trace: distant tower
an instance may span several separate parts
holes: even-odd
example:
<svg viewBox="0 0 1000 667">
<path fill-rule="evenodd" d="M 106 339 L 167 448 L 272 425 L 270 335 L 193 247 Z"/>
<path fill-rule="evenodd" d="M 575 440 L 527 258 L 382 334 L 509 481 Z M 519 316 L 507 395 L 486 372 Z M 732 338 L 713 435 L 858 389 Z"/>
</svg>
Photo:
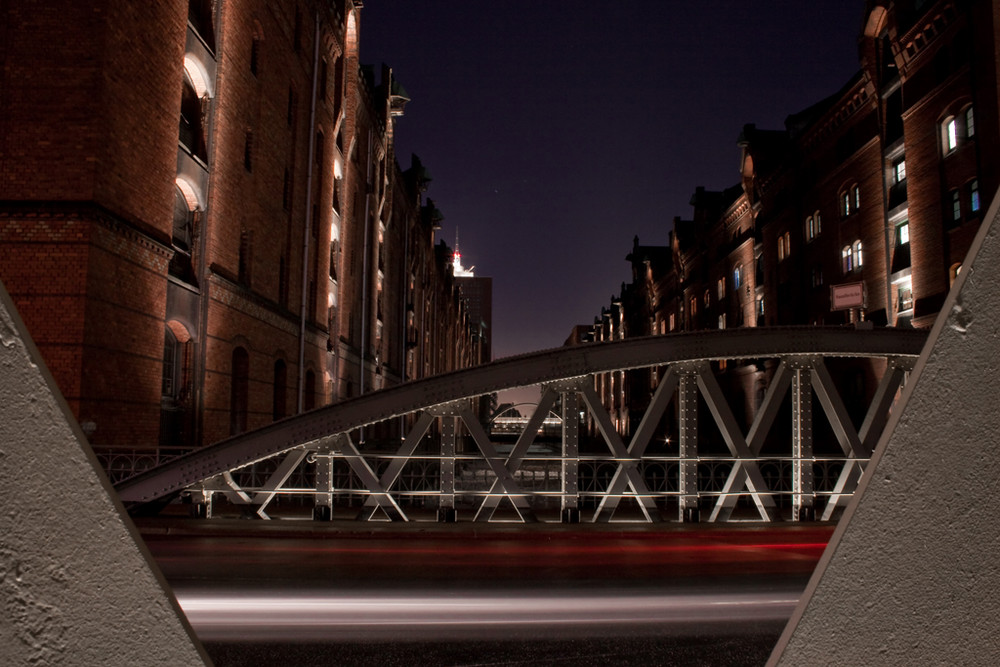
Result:
<svg viewBox="0 0 1000 667">
<path fill-rule="evenodd" d="M 461 259 L 461 254 L 459 249 L 458 228 L 456 227 L 455 249 L 453 255 L 453 275 L 457 278 L 470 278 L 474 277 L 474 266 L 470 267 L 467 269 L 462 266 Z"/>
</svg>

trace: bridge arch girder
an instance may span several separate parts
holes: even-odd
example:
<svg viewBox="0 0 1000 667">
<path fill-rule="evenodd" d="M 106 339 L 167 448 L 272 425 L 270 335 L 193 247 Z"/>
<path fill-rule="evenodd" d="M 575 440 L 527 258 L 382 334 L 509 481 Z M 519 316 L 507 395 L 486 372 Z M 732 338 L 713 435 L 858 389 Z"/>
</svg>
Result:
<svg viewBox="0 0 1000 667">
<path fill-rule="evenodd" d="M 211 445 L 117 484 L 123 502 L 141 504 L 156 501 L 202 482 L 277 455 L 310 445 L 378 422 L 447 405 L 497 391 L 539 384 L 568 389 L 580 384 L 580 378 L 613 371 L 720 360 L 797 357 L 874 357 L 892 359 L 915 359 L 926 340 L 926 332 L 918 330 L 872 329 L 860 330 L 849 327 L 778 327 L 770 328 L 749 328 L 676 334 L 552 349 L 505 359 L 490 364 L 420 380 L 320 408 Z"/>
</svg>

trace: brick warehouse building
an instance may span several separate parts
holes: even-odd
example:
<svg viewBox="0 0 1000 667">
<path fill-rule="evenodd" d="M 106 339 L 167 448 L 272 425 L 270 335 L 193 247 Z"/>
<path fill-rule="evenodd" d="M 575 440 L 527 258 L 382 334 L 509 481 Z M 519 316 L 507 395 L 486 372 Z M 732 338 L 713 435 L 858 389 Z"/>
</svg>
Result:
<svg viewBox="0 0 1000 667">
<path fill-rule="evenodd" d="M 995 0 L 868 0 L 858 41 L 861 70 L 838 91 L 802 112 L 789 116 L 783 130 L 763 130 L 747 124 L 737 141 L 742 162 L 738 184 L 717 193 L 699 187 L 692 197 L 693 219 L 674 219 L 667 246 L 643 245 L 636 238 L 628 255 L 633 277 L 585 334 L 576 329 L 570 340 L 610 340 L 640 335 L 746 326 L 869 322 L 874 326 L 930 326 L 962 264 L 983 215 L 1000 185 L 1000 43 L 1000 3 Z M 647 405 L 657 379 L 647 370 L 601 377 L 597 386 L 623 434 Z M 749 426 L 774 369 L 768 365 L 731 365 L 717 369 L 724 387 L 743 396 L 742 420 Z M 852 376 L 860 410 L 876 388 L 873 378 L 880 368 L 837 368 L 838 373 Z M 865 297 L 863 303 L 846 298 L 852 294 Z"/>
<path fill-rule="evenodd" d="M 387 67 L 376 74 L 359 63 L 360 0 L 172 0 L 144 3 L 11 0 L 0 15 L 0 279 L 11 294 L 68 402 L 96 448 L 190 447 L 205 444 L 319 405 L 409 379 L 477 363 L 465 308 L 451 273 L 449 252 L 433 238 L 442 215 L 424 195 L 429 178 L 417 159 L 405 173 L 395 162 L 392 133 L 408 97 Z"/>
</svg>

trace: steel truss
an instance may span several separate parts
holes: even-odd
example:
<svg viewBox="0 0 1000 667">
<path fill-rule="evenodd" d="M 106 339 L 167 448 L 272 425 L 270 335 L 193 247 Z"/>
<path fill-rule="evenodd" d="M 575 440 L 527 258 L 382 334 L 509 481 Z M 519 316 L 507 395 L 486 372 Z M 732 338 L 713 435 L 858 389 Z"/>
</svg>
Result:
<svg viewBox="0 0 1000 667">
<path fill-rule="evenodd" d="M 438 377 L 314 411 L 199 451 L 119 484 L 122 499 L 135 505 L 184 490 L 203 516 L 211 516 L 216 498 L 266 519 L 276 497 L 308 497 L 314 518 L 330 519 L 345 499 L 359 504 L 358 520 L 409 521 L 429 507 L 438 520 L 455 521 L 460 511 L 475 521 L 508 520 L 539 522 L 541 513 L 555 511 L 562 521 L 610 522 L 626 498 L 636 519 L 654 523 L 675 506 L 678 520 L 715 522 L 732 520 L 741 498 L 755 517 L 769 522 L 785 518 L 778 500 L 791 497 L 791 519 L 832 519 L 856 488 L 901 387 L 926 337 L 922 331 L 784 328 L 775 330 L 755 329 L 661 337 L 550 351 L 491 365 L 443 378 L 457 396 L 450 396 Z M 626 444 L 594 388 L 597 373 L 644 367 L 658 369 L 659 379 L 653 397 Z M 473 398 L 489 391 L 537 383 L 542 385 L 541 400 L 510 449 L 502 452 L 474 413 Z M 710 365 L 711 359 L 776 359 L 777 366 L 745 435 Z M 860 428 L 856 430 L 826 364 L 830 357 L 884 358 L 886 367 Z M 817 489 L 815 471 L 820 462 L 813 447 L 814 395 L 842 451 L 833 488 Z M 409 425 L 394 451 L 373 451 L 354 439 L 357 429 L 388 419 Z M 763 455 L 764 444 L 790 394 L 792 447 L 787 455 Z M 558 405 L 563 427 L 557 452 L 531 453 L 542 424 Z M 668 455 L 648 453 L 668 414 L 677 416 L 677 451 Z M 704 404 L 729 456 L 708 455 L 698 450 L 706 432 L 698 420 Z M 581 431 L 586 419 L 607 453 L 581 453 Z M 424 464 L 424 477 L 415 485 L 402 483 L 405 470 L 417 463 Z M 484 392 L 476 385 L 491 366 L 499 380 Z M 790 464 L 791 489 L 784 489 L 774 477 Z M 719 478 L 706 484 L 703 470 L 713 466 Z M 265 474 L 247 475 L 248 468 L 268 463 Z M 423 406 L 409 407 L 415 396 L 430 400 Z M 544 471 L 542 489 L 533 485 L 538 472 Z M 591 372 L 579 373 L 581 353 Z M 517 371 L 522 380 L 512 383 L 503 378 Z M 354 420 L 345 417 L 346 408 L 354 407 Z"/>
</svg>

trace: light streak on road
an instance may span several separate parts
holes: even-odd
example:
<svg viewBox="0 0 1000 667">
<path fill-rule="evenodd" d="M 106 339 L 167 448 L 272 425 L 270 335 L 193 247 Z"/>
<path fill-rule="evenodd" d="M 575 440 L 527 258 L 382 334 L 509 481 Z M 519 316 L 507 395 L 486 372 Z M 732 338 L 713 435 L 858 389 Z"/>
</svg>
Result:
<svg viewBox="0 0 1000 667">
<path fill-rule="evenodd" d="M 541 593 L 527 589 L 496 592 L 453 591 L 446 595 L 413 591 L 403 594 L 380 591 L 355 591 L 351 593 L 308 593 L 281 591 L 241 593 L 180 588 L 174 590 L 182 608 L 202 641 L 326 641 L 429 640 L 465 638 L 490 639 L 509 637 L 512 633 L 522 636 L 566 637 L 636 633 L 681 633 L 693 627 L 718 623 L 733 627 L 742 623 L 781 622 L 789 617 L 798 600 L 799 589 L 765 590 L 663 592 L 633 591 L 624 593 L 612 591 L 588 592 L 566 591 Z"/>
</svg>

